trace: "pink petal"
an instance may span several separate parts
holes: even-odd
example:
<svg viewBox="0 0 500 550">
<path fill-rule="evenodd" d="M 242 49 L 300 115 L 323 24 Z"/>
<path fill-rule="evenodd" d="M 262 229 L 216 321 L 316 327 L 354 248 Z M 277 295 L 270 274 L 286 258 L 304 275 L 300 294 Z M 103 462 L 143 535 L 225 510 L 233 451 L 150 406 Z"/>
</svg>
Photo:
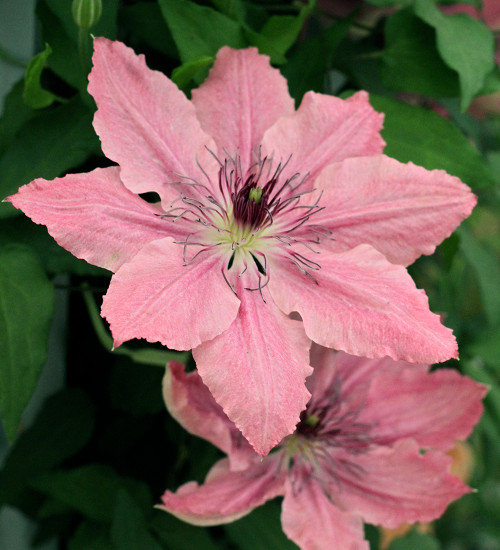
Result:
<svg viewBox="0 0 500 550">
<path fill-rule="evenodd" d="M 385 255 L 391 262 L 408 265 L 422 254 L 432 254 L 439 243 L 450 235 L 455 228 L 470 214 L 476 202 L 476 198 L 460 180 L 440 170 L 429 171 L 412 163 L 402 164 L 384 155 L 351 159 L 327 167 L 318 178 L 315 185 L 322 193 L 321 206 L 326 208 L 314 216 L 314 222 L 332 230 L 332 246 L 337 250 L 345 250 L 363 243 L 370 244 Z"/>
<path fill-rule="evenodd" d="M 311 364 L 314 368 L 313 373 L 308 379 L 307 386 L 313 396 L 319 399 L 336 384 L 340 384 L 342 399 L 346 407 L 352 410 L 360 410 L 364 407 L 373 379 L 380 374 L 394 374 L 399 375 L 402 370 L 409 367 L 414 370 L 426 374 L 429 366 L 409 363 L 402 361 L 395 361 L 387 357 L 372 359 L 350 355 L 341 351 L 336 352 L 332 350 L 313 343 L 311 347 Z"/>
<path fill-rule="evenodd" d="M 226 156 L 225 151 L 232 156 L 239 152 L 244 172 L 254 161 L 253 153 L 257 152 L 264 133 L 279 117 L 294 113 L 294 103 L 288 92 L 287 83 L 278 70 L 271 67 L 267 56 L 259 55 L 257 49 L 234 50 L 225 46 L 218 52 L 216 61 L 206 81 L 197 89 L 192 91 L 192 101 L 196 108 L 198 117 L 204 130 L 216 140 L 218 156 L 223 160 Z"/>
<path fill-rule="evenodd" d="M 411 440 L 400 440 L 393 448 L 385 447 L 378 447 L 364 454 L 358 454 L 350 460 L 355 464 L 355 468 L 344 468 L 337 471 L 338 483 L 332 483 L 330 489 L 333 500 L 343 508 L 360 514 L 366 522 L 382 525 L 389 528 L 394 528 L 405 522 L 427 522 L 440 517 L 450 503 L 471 490 L 460 479 L 448 473 L 452 459 L 440 451 L 431 451 L 421 454 L 417 444 Z M 347 461 L 350 455 L 346 455 Z"/>
<path fill-rule="evenodd" d="M 228 328 L 237 315 L 239 302 L 227 285 L 221 273 L 222 256 L 211 251 L 203 253 L 191 264 L 185 265 L 183 259 L 183 247 L 168 238 L 147 244 L 130 262 L 123 265 L 112 278 L 108 291 L 103 300 L 102 314 L 109 322 L 116 346 L 131 338 L 144 338 L 152 343 L 158 341 L 172 349 L 187 350 L 213 338 Z"/>
<path fill-rule="evenodd" d="M 113 167 L 82 174 L 72 174 L 50 181 L 38 179 L 20 188 L 17 194 L 7 198 L 15 207 L 20 209 L 36 223 L 46 225 L 49 232 L 59 244 L 76 256 L 85 260 L 92 264 L 114 271 L 130 259 L 148 242 L 174 234 L 172 229 L 178 229 L 158 217 L 160 210 L 129 191 L 121 181 L 118 167 Z"/>
<path fill-rule="evenodd" d="M 374 376 L 364 407 L 359 417 L 359 421 L 368 423 L 373 426 L 370 433 L 377 444 L 389 445 L 402 438 L 409 437 L 414 439 L 423 447 L 436 447 L 445 450 L 452 447 L 457 439 L 463 440 L 467 438 L 480 417 L 483 410 L 481 400 L 486 392 L 486 387 L 451 370 L 439 370 L 430 374 L 409 368 L 397 373 L 380 373 Z"/>
<path fill-rule="evenodd" d="M 310 478 L 307 483 L 300 487 L 295 487 L 288 481 L 285 487 L 285 496 L 282 507 L 282 526 L 285 534 L 303 550 L 369 550 L 369 545 L 364 539 L 363 524 L 359 516 L 349 512 L 343 512 L 328 499 L 317 482 Z"/>
<path fill-rule="evenodd" d="M 195 482 L 190 482 L 180 487 L 176 493 L 166 491 L 162 498 L 163 503 L 157 507 L 176 516 L 182 520 L 195 525 L 204 526 L 223 524 L 231 522 L 242 517 L 267 501 L 283 493 L 284 474 L 279 473 L 278 461 L 276 455 L 271 459 L 267 459 L 263 462 L 258 461 L 251 467 L 243 471 L 230 471 L 228 459 L 218 461 L 207 477 L 204 484 L 200 486 Z"/>
<path fill-rule="evenodd" d="M 102 148 L 107 157 L 120 164 L 122 180 L 127 187 L 137 193 L 155 191 L 165 200 L 164 206 L 178 196 L 179 186 L 166 184 L 179 179 L 179 175 L 195 179 L 206 185 L 206 179 L 196 162 L 199 162 L 207 173 L 214 177 L 218 171 L 217 163 L 204 147 L 214 148 L 214 143 L 201 129 L 192 104 L 176 86 L 164 75 L 147 67 L 143 55 L 137 55 L 122 43 L 110 41 L 104 38 L 95 38 L 94 45 L 93 68 L 89 76 L 89 92 L 94 98 L 98 107 L 94 120 L 94 127 L 102 142 Z"/>
<path fill-rule="evenodd" d="M 303 380 L 313 371 L 309 365 L 309 353 L 310 341 L 305 335 L 300 322 L 289 319 L 278 310 L 270 298 L 264 303 L 259 293 L 245 290 L 238 292 L 242 303 L 237 318 L 225 333 L 193 350 L 193 354 L 200 375 L 216 400 L 259 454 L 265 455 L 288 434 L 292 433 L 299 419 L 299 414 L 305 407 L 310 397 Z"/>
<path fill-rule="evenodd" d="M 370 357 L 388 356 L 412 362 L 425 363 L 439 362 L 457 356 L 457 346 L 451 330 L 441 325 L 439 317 L 429 311 L 427 298 L 422 290 L 418 290 L 404 268 L 389 263 L 383 255 L 367 245 L 361 245 L 352 250 L 336 254 L 323 251 L 313 259 L 321 265 L 321 269 L 312 272 L 317 284 L 301 272 L 292 262 L 282 258 L 280 262 L 273 259 L 269 289 L 278 307 L 288 314 L 296 310 L 302 317 L 306 333 L 312 340 L 324 346 L 342 350 L 355 355 Z"/>
<path fill-rule="evenodd" d="M 310 174 L 305 186 L 312 188 L 317 176 L 327 165 L 352 157 L 365 156 L 382 153 L 385 143 L 379 134 L 383 123 L 383 114 L 378 113 L 369 105 L 367 92 L 358 92 L 347 100 L 308 91 L 304 96 L 300 107 L 294 115 L 280 120 L 266 132 L 262 141 L 263 156 L 274 156 L 275 161 L 285 161 L 292 156 L 281 178 L 288 178 L 299 172 L 303 176 Z"/>
<path fill-rule="evenodd" d="M 230 421 L 204 384 L 196 370 L 186 374 L 184 364 L 173 361 L 168 364 L 163 382 L 163 395 L 168 411 L 189 433 L 203 438 L 210 442 L 229 455 L 232 469 L 244 469 L 249 465 L 249 461 L 255 459 L 255 453 L 236 426 Z"/>
</svg>

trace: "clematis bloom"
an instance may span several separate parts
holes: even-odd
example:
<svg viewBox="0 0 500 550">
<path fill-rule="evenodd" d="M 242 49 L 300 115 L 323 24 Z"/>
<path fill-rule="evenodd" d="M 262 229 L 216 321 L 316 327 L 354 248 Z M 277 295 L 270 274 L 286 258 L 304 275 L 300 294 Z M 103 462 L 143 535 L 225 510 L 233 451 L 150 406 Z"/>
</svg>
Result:
<svg viewBox="0 0 500 550">
<path fill-rule="evenodd" d="M 192 349 L 200 374 L 217 401 L 259 453 L 264 455 L 293 429 L 310 396 L 303 381 L 310 374 L 309 351 L 311 342 L 369 357 L 389 356 L 416 362 L 439 362 L 458 355 L 453 335 L 428 308 L 427 297 L 414 284 L 404 267 L 421 254 L 430 254 L 472 210 L 476 199 L 465 184 L 441 171 L 429 171 L 411 164 L 402 164 L 381 154 L 384 146 L 380 133 L 383 116 L 372 109 L 363 91 L 346 100 L 308 92 L 296 112 L 284 79 L 256 49 L 236 50 L 221 48 L 210 74 L 189 100 L 164 74 L 148 69 L 143 58 L 121 43 L 97 37 L 89 88 L 98 106 L 93 123 L 105 154 L 120 165 L 48 181 L 39 178 L 8 199 L 36 222 L 44 224 L 58 243 L 79 257 L 114 272 L 101 312 L 109 322 L 116 347 L 130 338 L 143 338 L 179 350 Z M 138 195 L 155 192 L 160 200 L 153 204 Z"/>
<path fill-rule="evenodd" d="M 230 522 L 243 516 L 266 501 L 277 496 L 283 496 L 281 520 L 284 533 L 304 550 L 368 550 L 368 544 L 363 538 L 363 521 L 393 528 L 404 522 L 426 522 L 439 517 L 451 501 L 471 490 L 462 481 L 448 472 L 452 460 L 444 451 L 468 436 L 481 414 L 485 387 L 451 370 L 439 370 L 429 374 L 428 368 L 388 359 L 365 359 L 313 345 L 311 356 L 314 372 L 307 380 L 312 396 L 293 434 L 286 437 L 276 449 L 263 459 L 255 453 L 216 403 L 196 372 L 186 374 L 181 363 L 171 362 L 164 377 L 164 396 L 168 410 L 188 431 L 206 439 L 228 454 L 213 466 L 202 486 L 192 481 L 180 487 L 176 493 L 166 490 L 159 508 L 195 525 L 214 525 Z"/>
</svg>

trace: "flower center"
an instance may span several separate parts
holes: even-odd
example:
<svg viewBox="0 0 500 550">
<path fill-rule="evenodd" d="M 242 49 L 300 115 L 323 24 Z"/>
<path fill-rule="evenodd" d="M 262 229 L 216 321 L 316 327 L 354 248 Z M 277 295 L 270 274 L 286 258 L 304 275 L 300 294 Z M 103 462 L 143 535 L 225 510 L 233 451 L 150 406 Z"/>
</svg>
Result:
<svg viewBox="0 0 500 550">
<path fill-rule="evenodd" d="M 289 161 L 279 164 L 273 169 L 272 159 L 260 158 L 259 150 L 259 159 L 243 173 L 240 157 L 227 157 L 223 162 L 213 155 L 219 163 L 218 186 L 219 193 L 213 193 L 214 184 L 205 173 L 210 185 L 205 185 L 186 177 L 171 184 L 181 184 L 181 190 L 193 189 L 192 197 L 186 196 L 182 190 L 180 196 L 171 205 L 171 209 L 160 216 L 187 223 L 186 228 L 186 239 L 177 243 L 184 246 L 184 262 L 188 265 L 201 253 L 218 247 L 223 254 L 227 254 L 227 262 L 221 272 L 231 289 L 235 293 L 235 276 L 240 277 L 245 274 L 245 290 L 261 290 L 269 281 L 269 274 L 267 254 L 278 253 L 280 258 L 291 261 L 300 271 L 315 280 L 311 272 L 320 269 L 320 265 L 304 256 L 304 247 L 316 255 L 313 245 L 320 242 L 320 237 L 329 237 L 329 230 L 310 222 L 311 216 L 320 211 L 319 198 L 311 204 L 300 204 L 304 196 L 314 192 L 314 190 L 298 191 L 308 176 L 297 174 L 285 178 L 284 171 Z M 300 226 L 301 232 L 295 232 Z"/>
</svg>

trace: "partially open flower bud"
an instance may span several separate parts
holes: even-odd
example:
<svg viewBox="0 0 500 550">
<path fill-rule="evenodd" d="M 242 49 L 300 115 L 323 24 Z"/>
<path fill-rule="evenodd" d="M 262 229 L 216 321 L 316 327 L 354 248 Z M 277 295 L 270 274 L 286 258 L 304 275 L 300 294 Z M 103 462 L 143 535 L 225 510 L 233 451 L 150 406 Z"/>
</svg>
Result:
<svg viewBox="0 0 500 550">
<path fill-rule="evenodd" d="M 74 22 L 82 29 L 89 29 L 99 21 L 102 11 L 102 4 L 101 0 L 73 0 L 72 5 L 72 14 Z"/>
</svg>

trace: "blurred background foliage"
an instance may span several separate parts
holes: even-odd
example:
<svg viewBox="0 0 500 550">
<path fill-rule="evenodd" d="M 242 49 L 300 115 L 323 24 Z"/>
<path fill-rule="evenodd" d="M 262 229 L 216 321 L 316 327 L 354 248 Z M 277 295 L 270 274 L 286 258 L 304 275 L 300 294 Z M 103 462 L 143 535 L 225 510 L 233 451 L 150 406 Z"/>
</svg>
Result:
<svg viewBox="0 0 500 550">
<path fill-rule="evenodd" d="M 366 534 L 374 550 L 498 550 L 500 546 L 500 163 L 500 74 L 495 58 L 500 20 L 500 1 L 440 2 L 433 0 L 271 0 L 102 0 L 102 13 L 75 23 L 69 0 L 37 0 L 36 5 L 38 55 L 25 63 L 14 58 L 0 42 L 0 58 L 9 63 L 24 65 L 25 75 L 7 95 L 0 124 L 0 199 L 36 177 L 50 178 L 109 165 L 91 125 L 95 104 L 85 89 L 91 64 L 91 35 L 119 39 L 145 55 L 150 67 L 165 72 L 187 94 L 205 78 L 220 46 L 257 46 L 284 74 L 298 105 L 307 89 L 346 97 L 358 89 L 369 90 L 374 108 L 386 114 L 383 135 L 388 156 L 455 174 L 472 187 L 480 202 L 470 218 L 429 257 L 420 258 L 409 270 L 419 286 L 427 291 L 433 311 L 441 312 L 447 325 L 454 329 L 460 348 L 460 360 L 444 364 L 489 385 L 484 414 L 467 447 L 457 449 L 456 465 L 477 491 L 452 504 L 440 521 L 392 534 L 367 525 Z M 0 470 L 0 506 L 12 507 L 36 524 L 30 548 L 49 543 L 59 550 L 245 550 L 297 548 L 281 533 L 278 501 L 269 503 L 231 525 L 205 529 L 190 526 L 154 508 L 165 488 L 174 489 L 191 478 L 200 481 L 218 456 L 218 450 L 184 432 L 167 414 L 160 395 L 164 361 L 173 357 L 190 362 L 190 357 L 133 341 L 110 353 L 110 337 L 97 312 L 111 274 L 80 261 L 56 245 L 43 227 L 37 226 L 5 202 L 0 207 L 0 414 L 10 449 Z M 45 364 L 55 298 L 63 322 L 56 346 L 65 353 L 63 383 L 43 404 L 32 423 L 22 419 Z"/>
</svg>

